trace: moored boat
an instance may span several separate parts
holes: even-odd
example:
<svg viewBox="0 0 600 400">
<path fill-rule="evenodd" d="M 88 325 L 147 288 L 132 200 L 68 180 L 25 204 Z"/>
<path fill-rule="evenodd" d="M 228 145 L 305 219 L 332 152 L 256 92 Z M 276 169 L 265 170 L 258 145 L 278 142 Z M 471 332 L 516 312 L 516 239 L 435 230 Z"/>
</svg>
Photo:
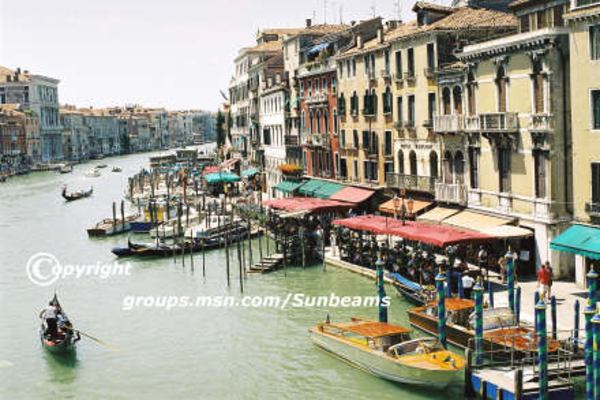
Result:
<svg viewBox="0 0 600 400">
<path fill-rule="evenodd" d="M 358 318 L 352 318 L 350 323 L 334 324 L 329 322 L 318 323 L 316 327 L 309 329 L 314 344 L 355 365 L 385 379 L 396 382 L 440 389 L 444 388 L 460 377 L 466 364 L 464 359 L 457 355 L 442 348 L 434 337 L 411 339 L 410 334 L 411 330 L 397 325 Z"/>
<path fill-rule="evenodd" d="M 430 300 L 435 297 L 435 292 L 431 287 L 423 286 L 406 278 L 398 273 L 391 273 L 387 276 L 392 279 L 393 285 L 397 292 L 414 305 L 425 305 Z"/>
<path fill-rule="evenodd" d="M 73 172 L 73 166 L 70 164 L 66 164 L 61 167 L 59 171 L 61 174 L 65 174 Z"/>
<path fill-rule="evenodd" d="M 130 231 L 131 229 L 131 222 L 136 220 L 140 218 L 139 214 L 134 214 L 125 217 L 125 221 L 124 224 L 120 218 L 115 220 L 110 218 L 105 219 L 97 223 L 94 227 L 87 230 L 88 236 L 92 237 L 105 236 L 109 236 Z"/>
<path fill-rule="evenodd" d="M 80 338 L 79 333 L 73 329 L 72 323 L 64 312 L 55 294 L 50 303 L 49 307 L 42 311 L 40 315 L 42 321 L 39 332 L 42 346 L 51 353 L 62 354 L 71 352 L 75 350 L 75 344 Z"/>
<path fill-rule="evenodd" d="M 122 172 L 122 168 L 118 166 L 114 166 L 112 169 L 112 172 L 119 173 L 117 172 Z"/>
<path fill-rule="evenodd" d="M 108 167 L 107 166 L 106 164 L 105 164 L 100 164 L 95 167 L 101 169 Z"/>
<path fill-rule="evenodd" d="M 69 194 L 67 192 L 67 187 L 65 184 L 62 189 L 62 197 L 67 201 L 71 201 L 78 200 L 84 198 L 90 197 L 92 195 L 93 191 L 93 187 L 90 187 L 90 189 L 86 191 L 82 190 L 76 191 Z"/>
</svg>

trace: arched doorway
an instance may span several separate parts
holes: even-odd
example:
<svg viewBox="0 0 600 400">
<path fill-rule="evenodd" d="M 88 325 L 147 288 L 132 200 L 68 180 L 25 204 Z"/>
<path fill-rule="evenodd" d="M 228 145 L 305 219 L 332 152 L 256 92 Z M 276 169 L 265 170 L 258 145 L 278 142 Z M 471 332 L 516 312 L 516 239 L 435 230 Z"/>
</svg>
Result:
<svg viewBox="0 0 600 400">
<path fill-rule="evenodd" d="M 438 178 L 438 156 L 436 152 L 435 151 L 431 151 L 429 156 L 430 172 L 430 176 L 434 178 Z"/>
<path fill-rule="evenodd" d="M 415 150 L 411 151 L 409 156 L 410 164 L 410 174 L 413 176 L 417 176 L 418 174 L 417 161 L 417 157 L 415 151 L 413 151 Z"/>
</svg>

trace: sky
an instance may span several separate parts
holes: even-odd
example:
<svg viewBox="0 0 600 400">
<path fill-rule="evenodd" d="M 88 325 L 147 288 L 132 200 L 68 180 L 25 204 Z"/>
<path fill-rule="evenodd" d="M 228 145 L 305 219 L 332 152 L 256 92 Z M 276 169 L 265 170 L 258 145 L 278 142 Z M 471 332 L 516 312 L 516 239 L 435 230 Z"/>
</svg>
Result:
<svg viewBox="0 0 600 400">
<path fill-rule="evenodd" d="M 374 13 L 388 19 L 398 17 L 398 0 L 352 0 L 347 1 L 319 0 L 234 0 L 120 0 L 83 1 L 69 0 L 29 0 L 25 3 L 13 0 L 0 0 L 0 65 L 13 69 L 19 67 L 32 73 L 60 79 L 59 100 L 62 104 L 74 104 L 80 107 L 134 104 L 171 109 L 195 109 L 216 110 L 223 100 L 218 90 L 226 92 L 233 69 L 233 60 L 240 48 L 254 44 L 257 30 L 265 28 L 291 28 L 304 26 L 306 18 L 312 18 L 314 23 L 340 22 L 340 11 L 344 23 L 370 18 Z M 410 9 L 415 0 L 399 0 L 399 6 L 404 20 L 413 19 Z M 437 0 L 441 5 L 448 0 Z"/>
</svg>

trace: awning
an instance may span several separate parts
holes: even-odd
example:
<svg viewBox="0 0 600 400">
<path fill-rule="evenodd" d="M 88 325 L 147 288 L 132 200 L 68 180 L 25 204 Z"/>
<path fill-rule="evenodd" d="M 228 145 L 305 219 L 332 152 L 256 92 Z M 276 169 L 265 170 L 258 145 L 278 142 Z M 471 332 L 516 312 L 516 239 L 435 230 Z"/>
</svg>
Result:
<svg viewBox="0 0 600 400">
<path fill-rule="evenodd" d="M 424 222 L 428 222 L 439 223 L 445 219 L 453 215 L 458 214 L 459 210 L 439 206 L 431 210 L 418 217 L 417 216 L 417 220 Z"/>
<path fill-rule="evenodd" d="M 263 205 L 287 211 L 305 211 L 303 210 L 314 212 L 339 211 L 346 210 L 353 207 L 351 204 L 317 198 L 290 197 L 292 198 L 275 199 L 273 200 L 263 201 Z"/>
<path fill-rule="evenodd" d="M 351 229 L 359 230 L 363 230 L 374 233 L 391 235 L 440 247 L 462 243 L 470 243 L 493 240 L 493 237 L 479 232 L 470 232 L 442 225 L 435 225 L 411 221 L 402 222 L 398 220 L 381 216 L 376 216 L 368 215 L 333 221 L 333 224 L 347 227 Z"/>
<path fill-rule="evenodd" d="M 249 168 L 241 173 L 242 176 L 247 178 L 256 175 L 259 171 L 255 168 Z"/>
<path fill-rule="evenodd" d="M 323 199 L 329 199 L 333 195 L 337 193 L 342 190 L 346 186 L 341 184 L 330 182 L 324 182 L 324 184 L 314 191 L 313 196 Z"/>
<path fill-rule="evenodd" d="M 214 173 L 219 171 L 219 168 L 220 167 L 212 165 L 214 166 L 208 166 L 204 167 L 203 172 L 203 174 L 207 174 Z"/>
<path fill-rule="evenodd" d="M 210 173 L 204 176 L 204 178 L 207 182 L 209 184 L 214 184 L 224 182 L 235 182 L 240 180 L 240 177 L 235 174 L 228 172 L 217 172 L 215 173 Z"/>
<path fill-rule="evenodd" d="M 347 186 L 338 192 L 332 195 L 329 199 L 331 200 L 342 201 L 350 203 L 358 204 L 368 199 L 375 193 L 373 190 L 369 190 L 355 187 Z"/>
<path fill-rule="evenodd" d="M 284 193 L 289 194 L 293 193 L 296 190 L 301 186 L 302 186 L 304 182 L 302 181 L 298 181 L 284 180 L 274 187 L 275 190 L 278 190 Z"/>
<path fill-rule="evenodd" d="M 492 216 L 473 211 L 466 210 L 443 220 L 443 224 L 476 231 L 483 232 L 492 228 L 513 222 L 513 219 Z"/>
<path fill-rule="evenodd" d="M 501 225 L 489 229 L 483 232 L 483 233 L 500 238 L 519 238 L 533 236 L 533 231 L 525 228 L 509 225 Z"/>
<path fill-rule="evenodd" d="M 326 181 L 310 179 L 312 180 L 309 180 L 305 183 L 299 188 L 299 193 L 305 195 L 309 196 L 313 196 L 315 191 L 321 186 L 325 183 L 325 182 Z"/>
<path fill-rule="evenodd" d="M 290 105 L 290 108 L 294 107 L 295 104 L 300 100 L 300 96 L 297 96 L 292 102 Z"/>
<path fill-rule="evenodd" d="M 600 259 L 600 229 L 588 226 L 580 225 L 573 225 L 557 237 L 552 240 L 550 244 L 551 249 L 567 252 L 595 259 Z"/>
<path fill-rule="evenodd" d="M 223 168 L 229 168 L 233 166 L 235 164 L 240 161 L 239 158 L 232 158 L 223 162 L 222 165 Z"/>
<path fill-rule="evenodd" d="M 394 209 L 394 200 L 392 199 L 380 205 L 378 209 L 381 212 L 394 215 L 396 212 L 401 213 L 401 207 L 397 210 Z M 413 204 L 412 209 L 412 214 L 416 214 L 429 206 L 434 203 L 420 200 L 412 200 Z M 405 208 L 406 204 L 407 200 L 405 200 Z M 408 208 L 405 209 L 408 211 Z"/>
<path fill-rule="evenodd" d="M 317 53 L 328 47 L 328 43 L 322 43 L 314 46 L 305 53 L 307 54 L 312 54 Z"/>
</svg>

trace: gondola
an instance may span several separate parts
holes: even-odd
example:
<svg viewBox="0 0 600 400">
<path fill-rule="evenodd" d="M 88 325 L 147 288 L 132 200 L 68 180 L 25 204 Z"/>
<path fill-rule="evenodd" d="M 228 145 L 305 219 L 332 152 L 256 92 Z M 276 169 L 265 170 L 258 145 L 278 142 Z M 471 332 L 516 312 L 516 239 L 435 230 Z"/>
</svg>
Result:
<svg viewBox="0 0 600 400">
<path fill-rule="evenodd" d="M 93 187 L 92 187 L 87 191 L 79 190 L 81 191 L 72 192 L 71 194 L 67 194 L 67 189 L 66 184 L 63 188 L 62 193 L 62 197 L 67 201 L 71 201 L 78 200 L 84 198 L 90 197 L 92 195 L 93 191 Z"/>
<path fill-rule="evenodd" d="M 43 317 L 39 332 L 42 346 L 50 352 L 56 354 L 72 353 L 75 349 L 75 344 L 80 338 L 79 333 L 73 329 L 72 324 L 63 310 L 55 294 L 52 300 L 52 304 L 57 308 L 57 331 L 55 335 L 46 332 L 48 327 L 46 319 Z"/>
<path fill-rule="evenodd" d="M 417 283 L 410 280 L 397 273 L 389 273 L 388 276 L 393 281 L 393 285 L 397 292 L 410 302 L 410 303 L 418 306 L 422 306 L 435 297 L 435 292 L 428 287 L 423 287 Z"/>
</svg>

